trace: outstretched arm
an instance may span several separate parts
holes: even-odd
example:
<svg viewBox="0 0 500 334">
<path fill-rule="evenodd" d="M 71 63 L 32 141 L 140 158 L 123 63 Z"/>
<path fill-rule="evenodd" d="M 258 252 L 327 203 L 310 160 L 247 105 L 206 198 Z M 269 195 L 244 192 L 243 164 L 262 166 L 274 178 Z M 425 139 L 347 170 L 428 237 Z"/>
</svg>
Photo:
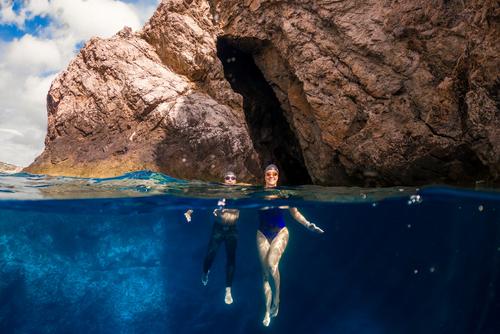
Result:
<svg viewBox="0 0 500 334">
<path fill-rule="evenodd" d="M 293 218 L 301 224 L 310 230 L 314 232 L 320 233 L 324 233 L 324 231 L 313 223 L 309 222 L 299 211 L 297 208 L 293 207 L 289 209 L 289 210 Z"/>
<path fill-rule="evenodd" d="M 218 201 L 218 208 L 214 209 L 213 211 L 213 215 L 218 218 L 220 217 L 220 216 L 224 211 L 224 209 L 223 209 L 226 204 L 226 200 L 227 199 L 223 198 L 222 199 Z M 186 221 L 186 222 L 190 223 L 192 219 L 191 215 L 193 214 L 193 210 L 192 209 L 188 209 L 184 214 Z"/>
<path fill-rule="evenodd" d="M 191 208 L 184 213 L 184 217 L 185 217 L 187 223 L 190 223 L 192 219 L 192 215 L 194 211 Z M 218 209 L 218 208 L 213 210 L 213 215 L 216 217 L 220 217 L 220 216 L 224 211 L 226 209 Z"/>
</svg>

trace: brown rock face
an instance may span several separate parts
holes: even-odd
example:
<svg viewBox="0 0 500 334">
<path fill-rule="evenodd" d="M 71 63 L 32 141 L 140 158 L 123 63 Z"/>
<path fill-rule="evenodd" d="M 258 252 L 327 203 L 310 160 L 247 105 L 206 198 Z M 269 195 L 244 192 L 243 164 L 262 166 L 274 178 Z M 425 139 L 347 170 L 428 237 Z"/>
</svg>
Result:
<svg viewBox="0 0 500 334">
<path fill-rule="evenodd" d="M 93 176 L 114 175 L 131 170 L 147 168 L 186 178 L 215 179 L 228 167 L 245 179 L 252 180 L 259 176 L 262 165 L 272 161 L 278 164 L 288 182 L 336 185 L 357 184 L 391 185 L 442 182 L 458 184 L 479 179 L 500 180 L 499 20 L 500 8 L 495 0 L 448 1 L 418 0 L 410 2 L 382 1 L 226 1 L 163 1 L 141 33 L 133 34 L 125 30 L 108 40 L 92 39 L 72 63 L 54 82 L 48 96 L 49 126 L 45 151 L 27 170 L 35 172 Z"/>
<path fill-rule="evenodd" d="M 148 25 L 141 34 L 133 34 L 127 27 L 111 39 L 104 40 L 95 38 L 89 41 L 65 71 L 61 73 L 53 83 L 47 98 L 49 123 L 45 150 L 26 171 L 38 173 L 84 176 L 115 176 L 132 170 L 147 169 L 163 172 L 180 178 L 219 179 L 226 169 L 238 170 L 241 179 L 251 179 L 259 170 L 258 160 L 247 131 L 241 105 L 241 98 L 233 92 L 224 78 L 221 65 L 216 56 L 215 47 L 216 36 L 205 21 L 194 21 L 193 16 L 210 17 L 205 8 L 197 7 L 197 12 L 189 15 L 182 12 L 185 8 L 180 1 L 179 9 L 162 4 L 151 21 L 159 24 L 158 35 L 166 40 L 154 40 L 155 36 Z M 163 50 L 170 50 L 192 35 L 205 40 L 208 45 L 185 42 L 176 58 Z M 208 84 L 196 81 L 200 72 L 212 78 Z M 166 12 L 175 9 L 180 13 Z M 157 22 L 168 18 L 169 22 Z"/>
</svg>

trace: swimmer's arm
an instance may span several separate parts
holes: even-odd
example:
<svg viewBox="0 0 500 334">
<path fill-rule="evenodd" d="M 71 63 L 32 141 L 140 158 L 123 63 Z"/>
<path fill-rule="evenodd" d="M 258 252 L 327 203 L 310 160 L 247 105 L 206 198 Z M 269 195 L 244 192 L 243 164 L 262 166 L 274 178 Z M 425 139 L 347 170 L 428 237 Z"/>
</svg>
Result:
<svg viewBox="0 0 500 334">
<path fill-rule="evenodd" d="M 293 207 L 292 208 L 288 208 L 293 218 L 301 224 L 310 230 L 314 232 L 320 233 L 324 233 L 324 231 L 313 223 L 309 222 L 300 212 L 297 208 Z"/>
<path fill-rule="evenodd" d="M 191 208 L 184 213 L 184 217 L 185 217 L 187 223 L 191 222 L 192 218 L 191 216 L 194 211 Z M 224 210 L 224 209 L 222 210 L 218 209 L 214 209 L 213 213 L 215 217 L 219 217 Z"/>
</svg>

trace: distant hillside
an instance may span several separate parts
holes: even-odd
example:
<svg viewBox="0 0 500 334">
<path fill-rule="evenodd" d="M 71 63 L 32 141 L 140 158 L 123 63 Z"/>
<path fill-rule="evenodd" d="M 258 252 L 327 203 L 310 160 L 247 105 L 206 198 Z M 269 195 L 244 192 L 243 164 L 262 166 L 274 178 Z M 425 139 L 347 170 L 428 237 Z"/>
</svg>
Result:
<svg viewBox="0 0 500 334">
<path fill-rule="evenodd" d="M 0 162 L 0 172 L 7 173 L 16 173 L 21 171 L 22 169 L 22 167 L 20 167 L 10 164 Z"/>
</svg>

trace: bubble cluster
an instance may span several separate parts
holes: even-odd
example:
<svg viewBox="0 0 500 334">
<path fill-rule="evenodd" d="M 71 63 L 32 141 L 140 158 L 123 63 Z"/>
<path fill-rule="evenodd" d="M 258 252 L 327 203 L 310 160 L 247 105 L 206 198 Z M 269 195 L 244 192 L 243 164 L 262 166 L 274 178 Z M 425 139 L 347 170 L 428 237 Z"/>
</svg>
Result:
<svg viewBox="0 0 500 334">
<path fill-rule="evenodd" d="M 422 197 L 419 195 L 411 195 L 409 200 L 408 201 L 408 205 L 417 204 L 421 203 L 422 201 Z"/>
</svg>

